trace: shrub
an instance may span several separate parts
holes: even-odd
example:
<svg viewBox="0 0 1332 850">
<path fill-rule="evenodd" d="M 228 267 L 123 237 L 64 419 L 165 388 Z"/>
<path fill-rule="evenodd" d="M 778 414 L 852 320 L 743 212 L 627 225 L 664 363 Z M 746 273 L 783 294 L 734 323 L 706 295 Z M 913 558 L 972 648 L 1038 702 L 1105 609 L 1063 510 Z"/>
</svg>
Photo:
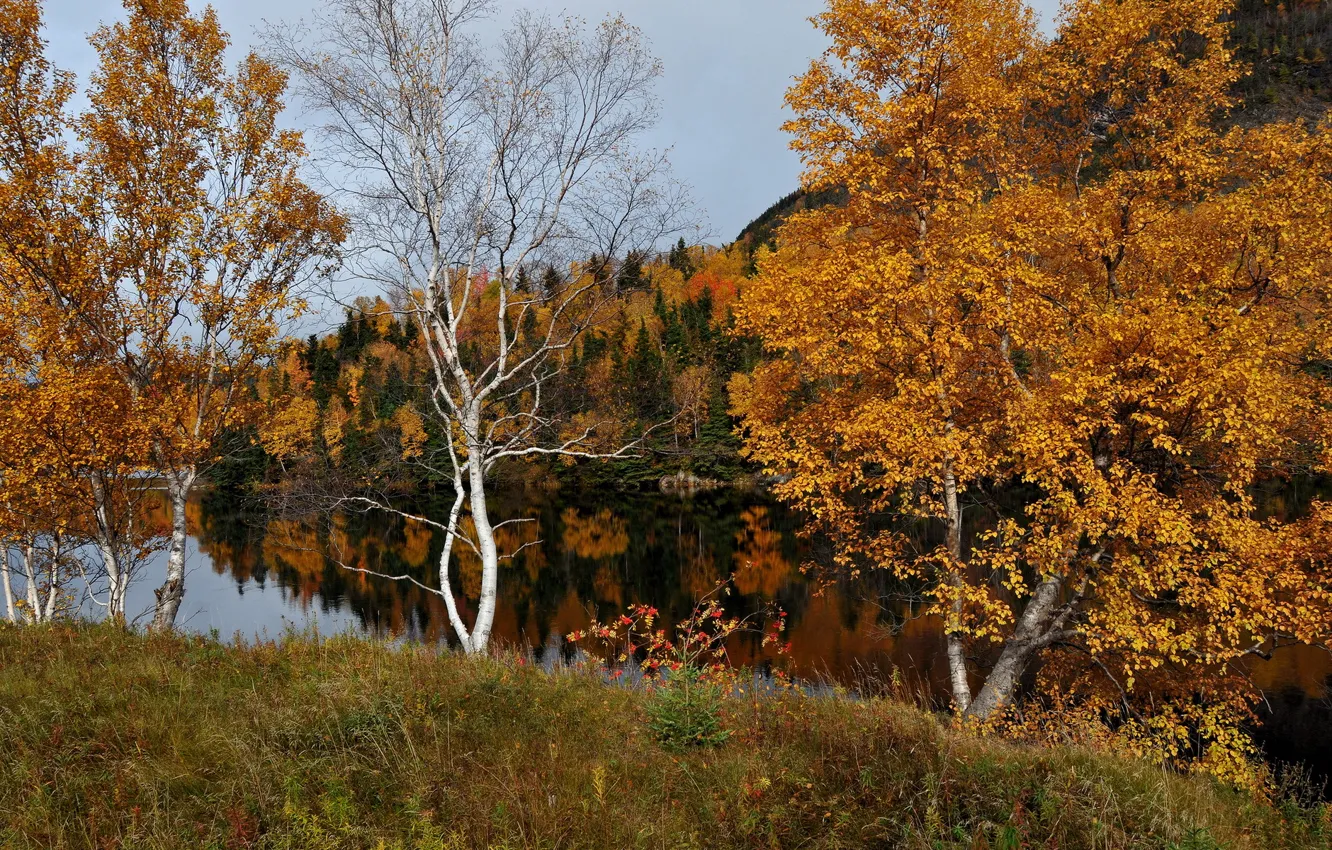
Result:
<svg viewBox="0 0 1332 850">
<path fill-rule="evenodd" d="M 722 728 L 721 713 L 723 689 L 716 681 L 708 679 L 698 667 L 689 664 L 673 672 L 656 689 L 646 705 L 649 727 L 665 747 L 676 751 L 696 746 L 705 747 L 721 746 L 730 736 L 730 732 Z"/>
</svg>

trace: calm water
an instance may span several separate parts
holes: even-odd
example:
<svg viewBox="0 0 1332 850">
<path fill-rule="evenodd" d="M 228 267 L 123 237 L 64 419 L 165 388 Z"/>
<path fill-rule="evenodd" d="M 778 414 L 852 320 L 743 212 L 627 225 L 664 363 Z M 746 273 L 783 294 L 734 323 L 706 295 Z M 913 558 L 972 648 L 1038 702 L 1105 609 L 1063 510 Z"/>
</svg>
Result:
<svg viewBox="0 0 1332 850">
<path fill-rule="evenodd" d="M 865 676 L 887 679 L 894 670 L 917 692 L 946 695 L 945 660 L 937 622 L 912 616 L 909 606 L 883 578 L 839 583 L 818 592 L 798 568 L 811 554 L 796 537 L 794 516 L 764 497 L 727 491 L 686 498 L 616 494 L 612 500 L 575 500 L 526 492 L 507 494 L 494 505 L 500 519 L 532 517 L 536 520 L 499 529 L 500 551 L 522 551 L 501 566 L 494 639 L 542 654 L 562 651 L 563 636 L 596 618 L 608 619 L 636 601 L 655 605 L 671 623 L 686 617 L 696 600 L 729 576 L 739 594 L 727 607 L 738 614 L 775 602 L 787 610 L 791 657 L 785 662 L 797 676 L 854 684 Z M 452 640 L 442 599 L 410 584 L 348 571 L 343 564 L 383 573 L 411 575 L 434 587 L 443 537 L 422 524 L 379 513 L 279 518 L 213 496 L 190 502 L 187 592 L 180 619 L 183 628 L 227 636 L 277 636 L 290 627 L 444 642 Z M 1274 758 L 1302 761 L 1326 777 L 1332 764 L 1332 657 L 1320 650 L 1293 648 L 1253 670 L 1270 703 L 1270 715 L 1260 736 Z M 465 548 L 452 576 L 470 622 L 480 586 L 480 562 Z M 729 648 L 735 662 L 759 667 L 773 659 L 756 636 L 739 636 Z M 149 609 L 162 566 L 152 564 L 130 594 L 130 613 Z"/>
</svg>

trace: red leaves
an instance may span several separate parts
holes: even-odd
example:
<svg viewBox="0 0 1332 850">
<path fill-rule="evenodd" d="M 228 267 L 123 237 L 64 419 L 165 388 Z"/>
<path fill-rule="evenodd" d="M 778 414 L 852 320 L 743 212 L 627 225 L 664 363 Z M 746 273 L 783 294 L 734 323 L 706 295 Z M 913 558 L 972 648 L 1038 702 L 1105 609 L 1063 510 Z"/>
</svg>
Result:
<svg viewBox="0 0 1332 850">
<path fill-rule="evenodd" d="M 674 641 L 663 629 L 653 629 L 654 619 L 660 615 L 657 608 L 639 603 L 629 605 L 628 613 L 617 616 L 610 624 L 594 623 L 587 629 L 568 634 L 569 642 L 582 644 L 605 665 L 636 663 L 643 672 L 654 678 L 660 676 L 663 670 L 676 671 L 688 666 L 702 668 L 708 677 L 715 680 L 730 679 L 734 674 L 727 651 L 727 641 L 739 631 L 762 634 L 762 646 L 774 645 L 785 628 L 786 614 L 779 607 L 769 606 L 743 617 L 728 617 L 719 599 L 729 592 L 729 582 L 723 582 L 700 600 L 688 617 L 676 625 Z M 779 648 L 779 654 L 789 653 L 789 643 Z M 624 671 L 618 669 L 610 678 L 618 680 Z"/>
</svg>

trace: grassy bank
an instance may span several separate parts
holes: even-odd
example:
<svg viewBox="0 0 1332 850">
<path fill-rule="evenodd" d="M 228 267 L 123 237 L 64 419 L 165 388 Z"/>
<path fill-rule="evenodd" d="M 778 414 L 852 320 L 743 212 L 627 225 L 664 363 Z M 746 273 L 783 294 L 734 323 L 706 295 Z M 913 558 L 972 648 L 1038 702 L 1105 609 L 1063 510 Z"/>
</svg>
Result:
<svg viewBox="0 0 1332 850">
<path fill-rule="evenodd" d="M 148 638 L 104 627 L 0 628 L 0 848 L 116 847 L 307 848 L 635 847 L 1204 848 L 1330 848 L 1325 813 L 1272 806 L 1206 781 L 1074 750 L 1022 748 L 954 733 L 925 713 L 893 703 L 788 698 L 728 704 L 725 721 L 733 737 L 718 749 L 674 755 L 658 745 L 642 721 L 643 695 L 576 674 L 546 675 L 513 661 L 479 661 L 346 639 L 283 642 L 236 649 L 198 638 Z"/>
</svg>

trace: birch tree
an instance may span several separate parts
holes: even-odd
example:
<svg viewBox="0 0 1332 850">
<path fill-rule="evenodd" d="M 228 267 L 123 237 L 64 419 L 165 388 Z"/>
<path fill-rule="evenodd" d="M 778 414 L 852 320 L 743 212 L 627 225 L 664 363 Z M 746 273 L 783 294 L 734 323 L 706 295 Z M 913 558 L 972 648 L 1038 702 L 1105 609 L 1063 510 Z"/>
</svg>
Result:
<svg viewBox="0 0 1332 850">
<path fill-rule="evenodd" d="M 404 320 L 416 323 L 427 343 L 431 369 L 430 408 L 424 412 L 445 436 L 442 457 L 419 457 L 453 485 L 453 501 L 447 513 L 420 518 L 445 534 L 437 587 L 462 647 L 473 654 L 486 650 L 495 612 L 499 562 L 515 553 L 498 551 L 486 484 L 499 463 L 541 457 L 602 457 L 622 455 L 630 445 L 609 445 L 597 423 L 561 420 L 547 392 L 583 331 L 603 317 L 616 296 L 614 258 L 646 250 L 681 224 L 685 194 L 667 178 L 665 157 L 634 147 L 657 114 L 651 87 L 661 71 L 636 30 L 617 17 L 589 29 L 578 20 L 519 14 L 495 45 L 483 47 L 476 34 L 491 5 L 487 0 L 338 0 L 308 27 L 269 32 L 270 49 L 280 62 L 296 71 L 306 105 L 325 119 L 323 163 L 355 200 L 356 243 L 363 249 L 359 275 L 390 290 Z M 483 565 L 480 597 L 473 621 L 466 622 L 450 582 L 450 559 L 459 545 L 471 549 Z M 388 500 L 364 494 L 343 497 L 341 505 L 393 510 Z"/>
<path fill-rule="evenodd" d="M 101 60 L 90 90 L 91 107 L 78 124 L 86 152 L 85 164 L 107 260 L 101 266 L 113 322 L 105 341 L 136 398 L 144 398 L 155 420 L 151 467 L 164 478 L 173 514 L 165 581 L 158 590 L 154 627 L 171 628 L 185 592 L 185 503 L 200 474 L 218 458 L 218 442 L 226 430 L 246 423 L 258 410 L 244 385 L 272 350 L 283 322 L 301 307 L 293 288 L 336 256 L 343 218 L 298 177 L 305 150 L 299 133 L 277 128 L 287 78 L 274 65 L 251 53 L 229 74 L 223 60 L 228 40 L 211 9 L 193 15 L 182 0 L 148 3 L 127 1 L 128 20 L 98 30 L 91 40 Z"/>
<path fill-rule="evenodd" d="M 39 4 L 26 0 L 0 1 L 0 229 L 0 456 L 0 539 L 22 552 L 39 549 L 39 541 L 75 537 L 92 545 L 100 555 L 95 598 L 113 619 L 124 620 L 126 592 L 144 555 L 153 548 L 154 533 L 139 520 L 140 477 L 147 459 L 148 428 L 115 364 L 107 356 L 107 330 L 113 323 L 101 268 L 105 255 L 81 180 L 66 106 L 75 89 L 72 76 L 55 68 L 45 57 Z"/>
<path fill-rule="evenodd" d="M 1293 643 L 1326 644 L 1332 631 L 1327 503 L 1279 519 L 1264 517 L 1254 491 L 1263 481 L 1327 470 L 1332 434 L 1325 377 L 1332 264 L 1331 127 L 1293 123 L 1225 132 L 1219 119 L 1241 72 L 1226 49 L 1225 0 L 1085 0 L 1068 6 L 1056 40 L 1043 42 L 1021 2 L 833 0 L 818 21 L 834 45 L 789 91 L 795 148 L 805 157 L 810 190 L 846 186 L 848 203 L 793 215 L 740 305 L 740 327 L 762 335 L 772 359 L 732 385 L 753 456 L 789 478 L 776 488 L 833 538 L 840 567 L 891 570 L 942 624 L 954 710 L 964 718 L 998 724 L 1020 699 L 1022 678 L 1039 668 L 1037 697 L 1058 708 L 1052 721 L 1163 759 L 1192 760 L 1227 778 L 1243 778 L 1252 747 L 1240 732 L 1260 694 L 1243 675 L 1243 661 Z M 912 524 L 937 530 L 922 542 L 902 530 Z M 986 521 L 968 535 L 966 510 Z"/>
<path fill-rule="evenodd" d="M 6 0 L 5 73 L 14 82 L 0 92 L 6 145 L 1 154 L 10 224 L 3 240 L 16 308 L 29 314 L 21 374 L 32 392 L 54 400 L 81 393 L 89 407 L 76 410 L 85 427 L 68 431 L 70 437 L 103 435 L 87 459 L 102 462 L 71 472 L 91 492 L 93 524 L 110 586 L 112 616 L 123 616 L 124 569 L 117 562 L 137 546 L 121 538 L 149 473 L 164 479 L 172 509 L 165 582 L 158 591 L 154 626 L 171 628 L 185 591 L 185 503 L 195 483 L 219 457 L 221 436 L 253 420 L 260 408 L 245 386 L 272 350 L 283 322 L 302 307 L 295 287 L 334 260 L 344 221 L 297 173 L 305 155 L 299 133 L 277 127 L 286 81 L 282 71 L 253 54 L 229 72 L 223 59 L 228 40 L 211 9 L 193 15 L 184 0 L 126 0 L 127 20 L 99 28 L 90 39 L 99 59 L 87 90 L 89 108 L 76 117 L 65 108 L 75 81 L 49 64 L 39 37 L 40 6 L 25 0 Z M 100 409 L 110 430 L 91 427 Z"/>
</svg>

